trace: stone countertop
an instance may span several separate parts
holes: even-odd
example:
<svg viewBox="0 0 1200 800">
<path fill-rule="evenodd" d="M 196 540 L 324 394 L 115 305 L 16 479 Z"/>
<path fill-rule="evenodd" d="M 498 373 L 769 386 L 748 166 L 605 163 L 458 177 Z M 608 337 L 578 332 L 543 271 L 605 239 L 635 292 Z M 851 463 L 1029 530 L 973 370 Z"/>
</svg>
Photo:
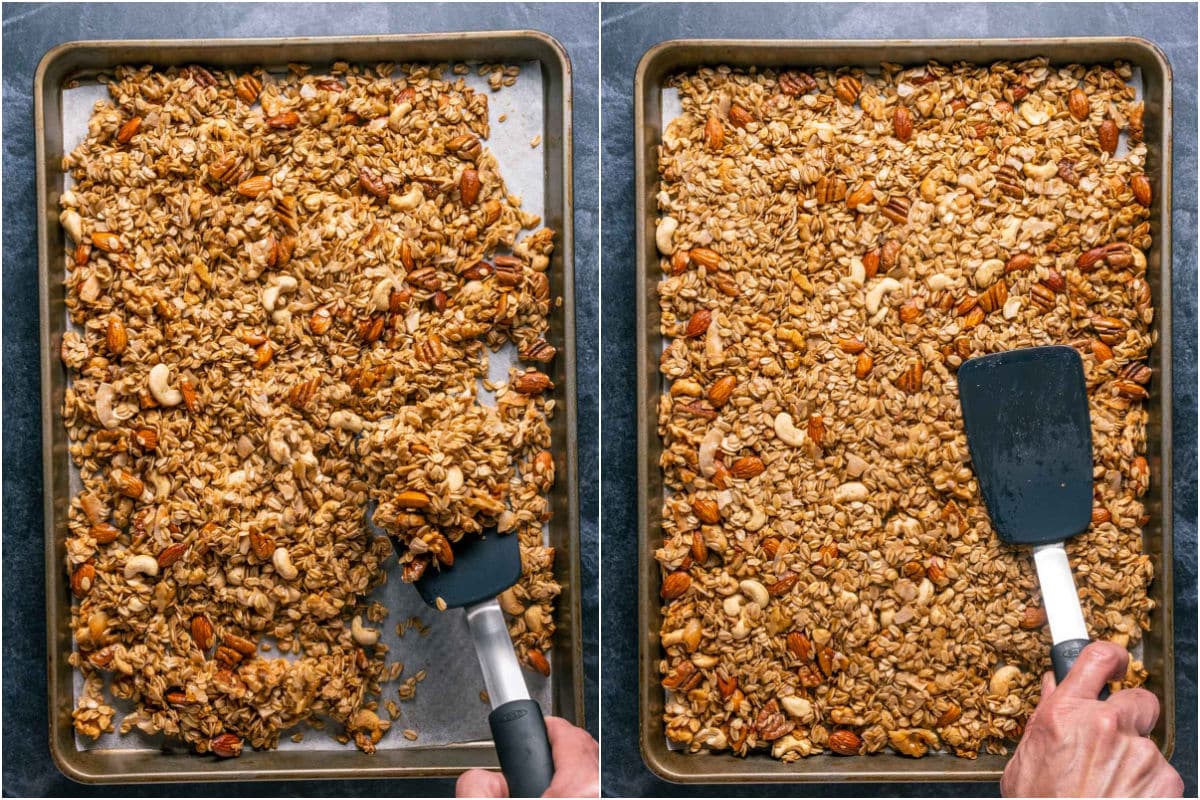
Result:
<svg viewBox="0 0 1200 800">
<path fill-rule="evenodd" d="M 566 47 L 574 66 L 575 250 L 579 404 L 578 409 L 584 631 L 587 721 L 593 735 L 597 730 L 597 609 L 598 413 L 595 387 L 598 381 L 597 324 L 597 73 L 597 9 L 591 5 L 485 4 L 328 4 L 316 5 L 238 4 L 6 5 L 3 10 L 3 141 L 4 283 L 3 403 L 4 629 L 3 721 L 4 737 L 3 791 L 6 796 L 79 795 L 125 797 L 169 794 L 178 795 L 370 796 L 382 792 L 434 796 L 453 795 L 452 780 L 304 782 L 87 787 L 69 781 L 53 766 L 48 747 L 42 527 L 35 167 L 32 87 L 35 68 L 45 51 L 62 42 L 87 39 L 306 36 L 485 30 L 536 29 L 551 34 Z"/>
<path fill-rule="evenodd" d="M 1197 794 L 1196 683 L 1196 366 L 1196 7 L 1122 3 L 989 5 L 709 4 L 669 5 L 606 4 L 602 6 L 603 213 L 603 389 L 605 446 L 602 453 L 603 497 L 627 500 L 607 503 L 604 512 L 604 681 L 602 697 L 604 793 L 613 796 L 651 796 L 685 793 L 700 796 L 822 795 L 827 796 L 917 795 L 962 796 L 998 794 L 998 784 L 714 786 L 677 787 L 657 779 L 644 765 L 638 747 L 636 585 L 637 551 L 637 456 L 635 390 L 633 80 L 638 60 L 654 43 L 677 38 L 906 38 L 1131 35 L 1146 37 L 1164 49 L 1174 69 L 1175 90 L 1173 322 L 1174 432 L 1175 636 L 1178 734 L 1173 762 L 1185 779 L 1188 797 Z"/>
</svg>

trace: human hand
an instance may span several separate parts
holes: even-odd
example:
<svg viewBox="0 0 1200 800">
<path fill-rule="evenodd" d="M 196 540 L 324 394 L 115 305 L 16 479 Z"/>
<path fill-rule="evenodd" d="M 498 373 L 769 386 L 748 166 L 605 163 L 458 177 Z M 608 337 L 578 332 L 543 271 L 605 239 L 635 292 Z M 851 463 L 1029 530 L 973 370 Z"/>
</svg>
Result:
<svg viewBox="0 0 1200 800">
<path fill-rule="evenodd" d="M 548 716 L 545 720 L 547 735 L 551 748 L 554 765 L 554 777 L 542 797 L 599 797 L 599 751 L 597 742 L 585 731 L 558 717 Z M 460 775 L 456 787 L 456 797 L 478 797 L 501 798 L 509 797 L 507 784 L 502 773 L 473 768 Z"/>
<path fill-rule="evenodd" d="M 1051 672 L 1043 677 L 1041 699 L 1000 782 L 1003 796 L 1060 797 L 1181 797 L 1184 788 L 1181 778 L 1146 735 L 1152 730 L 1160 711 L 1156 696 L 1141 688 L 1121 690 L 1102 702 L 1097 697 L 1106 683 L 1125 676 L 1129 656 L 1125 649 L 1110 642 L 1094 642 L 1084 649 L 1060 687 Z"/>
</svg>

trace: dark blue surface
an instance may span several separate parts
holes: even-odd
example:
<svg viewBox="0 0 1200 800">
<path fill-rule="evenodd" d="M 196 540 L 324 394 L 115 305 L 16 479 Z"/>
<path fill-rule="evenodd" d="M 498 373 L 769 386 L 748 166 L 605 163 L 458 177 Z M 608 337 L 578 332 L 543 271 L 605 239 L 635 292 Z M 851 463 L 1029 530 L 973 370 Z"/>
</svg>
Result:
<svg viewBox="0 0 1200 800">
<path fill-rule="evenodd" d="M 538 29 L 562 42 L 572 59 L 574 85 L 576 330 L 578 341 L 579 447 L 585 667 L 585 700 L 589 730 L 597 731 L 597 573 L 598 449 L 597 258 L 597 9 L 591 5 L 544 5 L 517 3 L 460 5 L 416 4 L 333 4 L 121 5 L 5 4 L 3 11 L 3 249 L 3 517 L 4 521 L 3 790 L 5 795 L 76 795 L 126 797 L 144 795 L 306 796 L 452 795 L 453 781 L 261 783 L 94 788 L 72 783 L 55 769 L 48 750 L 42 537 L 36 223 L 32 84 L 35 67 L 45 51 L 62 42 L 85 39 L 311 36 L 481 30 Z"/>
<path fill-rule="evenodd" d="M 633 80 L 637 62 L 651 45 L 674 38 L 779 38 L 816 39 L 1135 35 L 1155 41 L 1167 54 L 1174 70 L 1175 100 L 1173 291 L 1175 630 L 1178 735 L 1173 762 L 1184 777 L 1188 796 L 1196 796 L 1196 551 L 1196 245 L 1196 9 L 1194 5 L 1106 4 L 905 5 L 833 4 L 643 5 L 605 3 L 602 8 L 603 214 L 603 447 L 602 464 L 604 507 L 604 586 L 603 787 L 606 794 L 627 796 L 688 795 L 745 796 L 786 795 L 857 796 L 890 795 L 965 796 L 998 794 L 998 784 L 718 786 L 677 787 L 655 779 L 643 764 L 638 747 L 636 599 L 637 531 L 637 467 L 635 349 Z"/>
</svg>

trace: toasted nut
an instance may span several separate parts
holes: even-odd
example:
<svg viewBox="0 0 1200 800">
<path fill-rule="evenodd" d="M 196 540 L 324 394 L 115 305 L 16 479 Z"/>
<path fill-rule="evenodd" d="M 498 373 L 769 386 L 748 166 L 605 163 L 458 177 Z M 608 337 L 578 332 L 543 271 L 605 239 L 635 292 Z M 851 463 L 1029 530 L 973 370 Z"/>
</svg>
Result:
<svg viewBox="0 0 1200 800">
<path fill-rule="evenodd" d="M 692 543 L 690 552 L 693 559 L 696 563 L 702 564 L 707 560 L 708 554 L 708 547 L 701 530 L 694 530 L 692 533 Z"/>
<path fill-rule="evenodd" d="M 152 556 L 143 554 L 131 556 L 126 560 L 124 568 L 124 575 L 126 579 L 134 579 L 138 574 L 154 577 L 158 575 L 159 571 L 158 561 Z"/>
<path fill-rule="evenodd" d="M 678 226 L 678 222 L 674 217 L 668 216 L 664 216 L 656 226 L 655 235 L 656 246 L 662 255 L 671 255 L 674 249 L 673 238 Z"/>
<path fill-rule="evenodd" d="M 269 191 L 272 187 L 272 179 L 268 176 L 256 176 L 243 181 L 237 185 L 237 193 L 248 198 L 256 198 Z"/>
<path fill-rule="evenodd" d="M 691 579 L 689 573 L 682 571 L 676 571 L 670 573 L 663 579 L 660 594 L 664 600 L 673 600 L 683 595 L 689 588 L 691 584 Z"/>
<path fill-rule="evenodd" d="M 810 416 L 807 422 L 807 435 L 818 447 L 822 447 L 826 432 L 826 427 L 822 415 L 817 414 Z"/>
<path fill-rule="evenodd" d="M 719 150 L 724 146 L 725 138 L 724 129 L 723 125 L 718 117 L 714 115 L 709 115 L 706 122 L 704 131 L 705 143 L 710 150 Z"/>
<path fill-rule="evenodd" d="M 730 466 L 730 472 L 733 477 L 741 479 L 749 479 L 757 476 L 761 474 L 765 471 L 765 466 L 761 459 L 755 456 L 744 456 L 736 459 Z"/>
<path fill-rule="evenodd" d="M 754 121 L 754 116 L 748 109 L 736 103 L 730 105 L 728 115 L 730 122 L 736 127 L 741 128 L 745 127 Z"/>
<path fill-rule="evenodd" d="M 986 314 L 1001 309 L 1008 297 L 1007 285 L 1003 279 L 991 285 L 983 294 L 978 297 L 979 306 Z"/>
<path fill-rule="evenodd" d="M 692 314 L 685 327 L 683 334 L 685 338 L 696 338 L 706 333 L 712 320 L 712 312 L 708 309 L 699 309 Z"/>
<path fill-rule="evenodd" d="M 785 71 L 779 75 L 778 81 L 780 90 L 784 95 L 795 97 L 811 92 L 817 88 L 817 82 L 810 74 L 800 71 Z"/>
<path fill-rule="evenodd" d="M 828 746 L 831 751 L 837 754 L 844 755 L 857 755 L 862 745 L 862 741 L 860 737 L 852 731 L 845 729 L 837 729 L 829 734 L 828 742 Z"/>
<path fill-rule="evenodd" d="M 163 550 L 157 557 L 157 566 L 161 569 L 166 569 L 181 559 L 187 550 L 187 543 L 174 543 Z"/>
<path fill-rule="evenodd" d="M 120 494 L 131 499 L 140 498 L 145 491 L 145 484 L 140 478 L 127 470 L 120 468 L 115 468 L 110 475 L 111 486 Z"/>
<path fill-rule="evenodd" d="M 693 512 L 700 521 L 707 524 L 715 524 L 719 522 L 721 517 L 719 507 L 716 501 L 708 498 L 694 498 L 690 501 Z"/>
<path fill-rule="evenodd" d="M 837 98 L 848 105 L 854 104 L 858 98 L 862 88 L 861 81 L 850 75 L 842 75 L 836 82 L 834 91 Z"/>
<path fill-rule="evenodd" d="M 478 171 L 472 168 L 468 168 L 463 170 L 460 180 L 460 196 L 464 205 L 474 205 L 479 195 L 481 188 L 481 182 L 479 176 Z"/>
<path fill-rule="evenodd" d="M 248 105 L 252 105 L 257 99 L 262 89 L 262 82 L 255 76 L 251 74 L 246 74 L 239 77 L 235 86 L 235 93 L 238 98 Z"/>
<path fill-rule="evenodd" d="M 780 440 L 792 447 L 800 447 L 804 442 L 807 435 L 806 431 L 795 427 L 793 416 L 786 412 L 779 412 L 774 419 L 773 428 Z"/>
<path fill-rule="evenodd" d="M 834 502 L 839 504 L 844 503 L 865 501 L 869 496 L 869 491 L 863 483 L 857 481 L 844 483 L 838 487 L 834 492 Z"/>
<path fill-rule="evenodd" d="M 1029 270 L 1033 265 L 1034 262 L 1032 256 L 1027 253 L 1019 253 L 1008 259 L 1004 266 L 1004 273 L 1022 272 Z"/>
<path fill-rule="evenodd" d="M 200 650 L 205 651 L 210 649 L 214 640 L 214 630 L 210 621 L 203 615 L 197 615 L 192 618 L 190 626 L 192 638 Z"/>
<path fill-rule="evenodd" d="M 268 117 L 265 121 L 268 127 L 276 129 L 288 130 L 296 128 L 300 123 L 300 119 L 299 114 L 293 111 L 279 114 L 274 116 Z"/>
<path fill-rule="evenodd" d="M 844 352 L 850 354 L 857 354 L 862 352 L 865 348 L 865 344 L 860 339 L 854 338 L 843 338 L 838 340 L 838 347 Z"/>
<path fill-rule="evenodd" d="M 895 381 L 895 385 L 902 390 L 910 394 L 915 394 L 921 390 L 924 368 L 923 362 L 918 360 L 912 363 L 909 368 L 899 375 Z"/>
<path fill-rule="evenodd" d="M 275 568 L 277 574 L 285 580 L 293 580 L 298 576 L 299 572 L 292 562 L 289 551 L 283 547 L 277 547 L 272 556 L 272 562 Z"/>
<path fill-rule="evenodd" d="M 780 596 L 788 593 L 799 581 L 800 576 L 796 573 L 788 572 L 783 574 L 780 578 L 766 587 L 769 595 L 773 597 Z"/>
<path fill-rule="evenodd" d="M 1056 270 L 1049 270 L 1045 279 L 1042 283 L 1045 287 L 1056 293 L 1062 293 L 1066 287 L 1066 282 L 1064 276 Z"/>
<path fill-rule="evenodd" d="M 704 247 L 697 247 L 689 251 L 689 256 L 692 262 L 709 270 L 715 269 L 719 266 L 721 258 L 717 252 L 711 249 Z"/>
<path fill-rule="evenodd" d="M 95 540 L 97 544 L 107 544 L 116 540 L 121 533 L 120 529 L 108 522 L 101 522 L 92 526 L 89 531 L 89 535 Z"/>
<path fill-rule="evenodd" d="M 873 365 L 873 358 L 868 354 L 864 353 L 860 353 L 856 359 L 855 368 L 855 375 L 860 379 L 864 379 L 871 372 Z"/>
<path fill-rule="evenodd" d="M 379 637 L 379 633 L 378 629 L 364 626 L 360 616 L 356 614 L 352 619 L 351 627 L 352 637 L 359 645 L 366 646 L 372 646 L 376 644 Z"/>
<path fill-rule="evenodd" d="M 1082 121 L 1088 117 L 1090 110 L 1090 105 L 1089 100 L 1085 92 L 1081 88 L 1077 87 L 1069 92 L 1068 101 L 1068 108 L 1070 112 L 1076 119 Z"/>
<path fill-rule="evenodd" d="M 710 403 L 714 408 L 720 408 L 729 400 L 731 395 L 737 384 L 737 378 L 734 376 L 725 376 L 714 383 L 710 388 L 707 396 Z"/>
<path fill-rule="evenodd" d="M 71 589 L 74 596 L 81 599 L 87 595 L 91 590 L 95 583 L 96 577 L 96 571 L 94 565 L 90 562 L 86 562 L 78 567 L 71 573 L 70 580 Z"/>
<path fill-rule="evenodd" d="M 247 658 L 254 656 L 257 651 L 257 646 L 255 642 L 235 634 L 227 633 L 222 638 L 223 644 L 229 647 L 244 657 Z"/>
<path fill-rule="evenodd" d="M 1147 363 L 1131 362 L 1121 368 L 1119 374 L 1122 379 L 1144 385 L 1148 384 L 1151 380 L 1153 376 L 1153 370 Z"/>
<path fill-rule="evenodd" d="M 416 490 L 404 490 L 397 495 L 394 502 L 400 508 L 421 510 L 430 507 L 430 497 L 423 492 Z"/>
<path fill-rule="evenodd" d="M 1148 207 L 1151 205 L 1152 197 L 1152 190 L 1150 182 L 1145 174 L 1136 174 L 1130 180 L 1130 186 L 1137 202 L 1143 206 Z"/>
<path fill-rule="evenodd" d="M 1090 345 L 1093 355 L 1098 363 L 1104 363 L 1113 358 L 1113 351 L 1108 345 L 1101 341 L 1097 340 L 1093 340 Z"/>
<path fill-rule="evenodd" d="M 1136 400 L 1143 400 L 1148 398 L 1148 393 L 1146 389 L 1138 383 L 1127 380 L 1115 380 L 1112 385 L 1117 394 L 1123 397 Z"/>
<path fill-rule="evenodd" d="M 1041 628 L 1047 622 L 1047 615 L 1045 609 L 1039 606 L 1027 606 L 1024 610 L 1019 626 L 1024 629 L 1034 629 Z"/>
<path fill-rule="evenodd" d="M 812 651 L 811 641 L 803 632 L 797 631 L 791 631 L 786 638 L 786 645 L 789 652 L 798 659 L 804 660 L 808 660 Z"/>
<path fill-rule="evenodd" d="M 849 209 L 853 210 L 874 200 L 874 184 L 868 180 L 857 188 L 846 197 L 846 204 Z"/>
<path fill-rule="evenodd" d="M 114 355 L 119 355 L 123 353 L 127 347 L 128 343 L 128 334 L 124 323 L 119 317 L 113 316 L 108 319 L 106 327 L 106 345 L 110 353 Z"/>
<path fill-rule="evenodd" d="M 213 738 L 210 742 L 210 749 L 213 754 L 222 758 L 235 758 L 241 755 L 243 747 L 242 739 L 236 734 L 232 733 L 223 733 Z"/>
<path fill-rule="evenodd" d="M 744 594 L 752 601 L 756 603 L 761 607 L 766 607 L 770 601 L 770 596 L 766 588 L 758 581 L 751 579 L 746 579 L 739 582 L 739 587 Z"/>
<path fill-rule="evenodd" d="M 93 245 L 97 248 L 105 252 L 112 253 L 120 253 L 124 251 L 124 246 L 117 234 L 107 231 L 96 231 L 91 234 L 91 240 Z"/>
<path fill-rule="evenodd" d="M 528 370 L 514 379 L 512 385 L 517 393 L 529 395 L 538 395 L 555 388 L 548 376 L 535 370 Z"/>
<path fill-rule="evenodd" d="M 1012 664 L 999 667 L 990 678 L 989 687 L 991 694 L 996 695 L 1007 695 L 1014 687 L 1021 676 L 1021 670 Z"/>
<path fill-rule="evenodd" d="M 124 144 L 128 143 L 139 130 L 143 122 L 143 118 L 139 116 L 135 116 L 123 124 L 118 131 L 116 138 L 119 143 Z"/>
<path fill-rule="evenodd" d="M 908 142 L 912 136 L 913 130 L 913 122 L 911 113 L 906 106 L 898 105 L 894 110 L 892 119 L 894 132 L 897 139 L 902 142 Z"/>
<path fill-rule="evenodd" d="M 931 748 L 937 748 L 940 744 L 938 737 L 933 732 L 922 729 L 907 729 L 905 730 L 892 730 L 888 732 L 889 743 L 891 747 L 901 754 L 915 758 L 919 758 L 925 756 Z"/>
<path fill-rule="evenodd" d="M 1098 142 L 1101 149 L 1110 155 L 1114 154 L 1118 145 L 1119 133 L 1116 123 L 1110 118 L 1106 118 L 1101 124 L 1098 131 Z"/>
<path fill-rule="evenodd" d="M 550 677 L 550 666 L 542 650 L 530 649 L 527 654 L 528 662 L 536 671 L 544 676 Z"/>
<path fill-rule="evenodd" d="M 939 717 L 935 724 L 936 727 L 944 727 L 952 724 L 958 720 L 962 714 L 962 709 L 957 703 L 951 702 Z"/>
</svg>

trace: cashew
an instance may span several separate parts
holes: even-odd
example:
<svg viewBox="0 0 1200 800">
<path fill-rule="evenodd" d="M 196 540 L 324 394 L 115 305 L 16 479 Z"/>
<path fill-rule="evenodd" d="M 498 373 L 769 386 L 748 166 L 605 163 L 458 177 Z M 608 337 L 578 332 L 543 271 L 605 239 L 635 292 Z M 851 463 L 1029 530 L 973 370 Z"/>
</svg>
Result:
<svg viewBox="0 0 1200 800">
<path fill-rule="evenodd" d="M 517 598 L 511 587 L 500 594 L 498 600 L 503 611 L 513 616 L 518 616 L 524 613 L 525 607 Z"/>
<path fill-rule="evenodd" d="M 994 695 L 1005 695 L 1009 693 L 1013 686 L 1021 675 L 1020 669 L 1013 665 L 1006 665 L 997 669 L 993 674 L 990 680 L 989 686 L 990 692 Z"/>
<path fill-rule="evenodd" d="M 359 616 L 355 615 L 352 621 L 351 628 L 353 638 L 358 644 L 366 646 L 373 645 L 377 643 L 379 636 L 379 631 L 375 628 L 364 626 Z"/>
<path fill-rule="evenodd" d="M 415 209 L 424 201 L 424 195 L 422 190 L 418 184 L 412 184 L 407 192 L 403 195 L 390 195 L 388 199 L 389 208 L 402 211 Z"/>
<path fill-rule="evenodd" d="M 1044 107 L 1040 99 L 1036 99 L 1036 96 L 1030 96 L 1020 105 L 1020 112 L 1022 116 L 1031 126 L 1035 126 L 1044 124 L 1049 120 L 1050 116 Z"/>
<path fill-rule="evenodd" d="M 978 182 L 973 173 L 965 172 L 958 175 L 956 182 L 958 186 L 968 189 L 976 198 L 980 198 L 984 196 L 983 190 L 979 187 Z"/>
<path fill-rule="evenodd" d="M 749 532 L 755 532 L 761 529 L 767 523 L 767 516 L 757 504 L 751 504 L 752 512 L 750 519 L 746 523 L 744 527 Z"/>
<path fill-rule="evenodd" d="M 950 277 L 942 273 L 935 273 L 927 278 L 927 284 L 931 290 L 936 291 L 950 287 L 954 281 Z"/>
<path fill-rule="evenodd" d="M 464 478 L 462 470 L 457 466 L 452 466 L 447 469 L 447 475 L 446 479 L 448 488 L 451 492 L 455 492 L 463 486 L 464 482 Z"/>
<path fill-rule="evenodd" d="M 294 292 L 298 287 L 297 279 L 289 275 L 280 275 L 263 291 L 262 300 L 264 308 L 270 312 L 274 312 L 282 295 Z"/>
<path fill-rule="evenodd" d="M 129 557 L 125 563 L 124 572 L 125 579 L 132 579 L 140 573 L 149 577 L 154 577 L 158 575 L 159 569 L 156 559 L 152 556 L 143 554 Z"/>
<path fill-rule="evenodd" d="M 182 402 L 183 396 L 181 392 L 169 386 L 170 369 L 166 364 L 160 363 L 152 367 L 148 376 L 148 383 L 149 389 L 156 402 L 165 407 L 175 406 Z"/>
<path fill-rule="evenodd" d="M 838 487 L 834 493 L 834 501 L 837 503 L 845 503 L 859 501 L 864 501 L 868 498 L 869 492 L 866 486 L 860 482 L 847 482 Z"/>
<path fill-rule="evenodd" d="M 523 616 L 527 629 L 536 634 L 542 632 L 543 628 L 542 609 L 536 605 L 531 605 L 525 611 Z"/>
<path fill-rule="evenodd" d="M 797 447 L 802 446 L 807 438 L 807 431 L 795 428 L 793 416 L 786 412 L 781 412 L 774 418 L 774 430 L 779 439 L 790 446 Z"/>
<path fill-rule="evenodd" d="M 1010 320 L 1015 318 L 1018 314 L 1021 306 L 1021 302 L 1018 296 L 1010 296 L 1003 306 L 1003 317 Z"/>
<path fill-rule="evenodd" d="M 79 290 L 79 299 L 86 303 L 94 303 L 100 296 L 102 287 L 98 276 L 93 271 L 86 279 Z"/>
<path fill-rule="evenodd" d="M 394 283 L 391 277 L 384 277 L 375 286 L 372 291 L 371 298 L 371 305 L 378 311 L 383 311 L 388 309 L 390 304 L 390 296 L 394 287 Z"/>
<path fill-rule="evenodd" d="M 342 409 L 331 412 L 329 419 L 329 425 L 339 429 L 356 433 L 361 432 L 366 424 L 362 418 L 350 411 Z"/>
<path fill-rule="evenodd" d="M 1133 247 L 1131 252 L 1133 265 L 1135 272 L 1139 274 L 1144 272 L 1148 266 L 1144 252 L 1139 247 Z"/>
<path fill-rule="evenodd" d="M 1004 262 L 998 259 L 989 259 L 984 261 L 975 273 L 974 278 L 977 287 L 981 289 L 989 287 L 1004 270 Z"/>
<path fill-rule="evenodd" d="M 889 277 L 884 277 L 867 293 L 865 302 L 868 313 L 874 314 L 879 310 L 884 295 L 901 288 L 899 281 Z"/>
<path fill-rule="evenodd" d="M 739 619 L 730 632 L 734 639 L 739 641 L 746 638 L 751 632 L 744 619 Z"/>
<path fill-rule="evenodd" d="M 97 388 L 95 394 L 95 409 L 97 417 L 103 426 L 108 429 L 113 429 L 117 427 L 124 421 L 130 418 L 135 412 L 131 407 L 114 408 L 113 402 L 116 396 L 115 390 L 110 383 L 102 383 Z"/>
<path fill-rule="evenodd" d="M 674 250 L 673 238 L 678 226 L 678 221 L 674 218 L 670 216 L 664 216 L 657 225 L 655 233 L 655 240 L 658 250 L 664 255 L 671 255 Z"/>
<path fill-rule="evenodd" d="M 846 279 L 851 283 L 858 286 L 864 286 L 866 279 L 866 275 L 865 266 L 860 259 L 856 258 L 850 259 L 849 272 Z"/>
<path fill-rule="evenodd" d="M 719 751 L 728 748 L 728 740 L 726 734 L 718 728 L 707 727 L 709 728 L 703 728 L 693 737 L 692 741 L 703 747 Z"/>
<path fill-rule="evenodd" d="M 66 209 L 60 215 L 60 221 L 63 227 L 74 242 L 78 243 L 82 241 L 82 222 L 81 217 L 77 212 L 72 209 Z"/>
<path fill-rule="evenodd" d="M 918 588 L 917 604 L 923 607 L 928 605 L 932 599 L 934 594 L 934 587 L 932 583 L 928 578 L 923 578 Z"/>
<path fill-rule="evenodd" d="M 289 551 L 283 547 L 277 547 L 271 559 L 277 573 L 286 580 L 292 580 L 296 578 L 299 573 L 297 568 L 293 564 L 291 560 Z"/>
<path fill-rule="evenodd" d="M 1024 163 L 1023 170 L 1026 176 L 1035 180 L 1046 180 L 1057 174 L 1058 168 L 1056 164 L 1052 163 L 1047 163 L 1043 165 L 1037 165 L 1030 163 Z"/>
<path fill-rule="evenodd" d="M 691 658 L 692 662 L 698 667 L 702 669 L 711 669 L 719 663 L 718 657 L 713 655 L 698 653 L 694 653 Z"/>
<path fill-rule="evenodd" d="M 738 617 L 744 605 L 745 599 L 743 595 L 739 594 L 733 594 L 723 600 L 723 609 L 726 615 L 733 617 Z"/>
<path fill-rule="evenodd" d="M 802 739 L 789 732 L 788 734 L 776 740 L 772 744 L 772 756 L 779 759 L 791 753 L 796 753 L 801 756 L 809 756 L 813 751 L 812 741 L 806 738 Z"/>
<path fill-rule="evenodd" d="M 684 629 L 680 628 L 661 635 L 660 639 L 661 643 L 664 648 L 683 643 Z"/>
<path fill-rule="evenodd" d="M 716 468 L 715 457 L 720 448 L 723 437 L 723 433 L 719 428 L 713 427 L 705 435 L 698 448 L 698 465 L 702 474 L 706 477 L 711 477 L 715 474 Z"/>
<path fill-rule="evenodd" d="M 794 695 L 790 695 L 785 697 L 781 698 L 780 702 L 784 710 L 790 715 L 796 718 L 803 723 L 810 723 L 814 720 L 813 708 L 811 702 L 804 698 Z"/>
<path fill-rule="evenodd" d="M 400 131 L 402 128 L 402 122 L 411 111 L 413 107 L 410 102 L 402 102 L 392 107 L 388 116 L 387 125 L 393 131 Z"/>
<path fill-rule="evenodd" d="M 766 607 L 770 601 L 770 596 L 765 587 L 759 581 L 751 579 L 745 579 L 740 582 L 739 586 L 742 592 L 761 607 Z"/>
</svg>

